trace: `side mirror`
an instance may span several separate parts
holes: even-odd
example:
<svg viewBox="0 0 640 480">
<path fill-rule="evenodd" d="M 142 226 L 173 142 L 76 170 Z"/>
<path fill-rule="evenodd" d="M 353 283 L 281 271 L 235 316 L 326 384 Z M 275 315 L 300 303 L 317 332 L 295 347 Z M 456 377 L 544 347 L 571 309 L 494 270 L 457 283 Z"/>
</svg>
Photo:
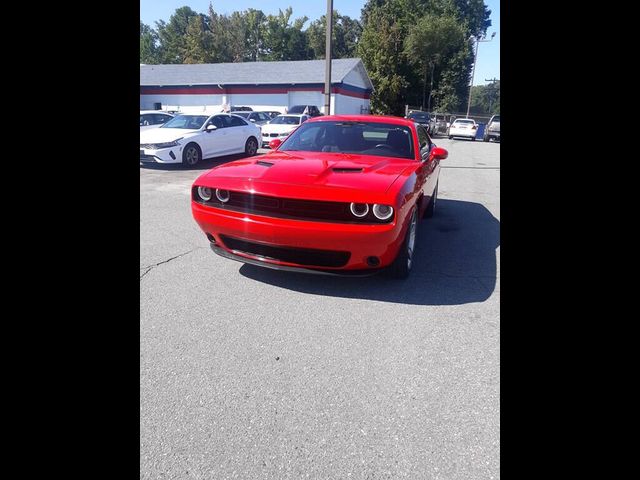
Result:
<svg viewBox="0 0 640 480">
<path fill-rule="evenodd" d="M 206 132 L 211 132 L 217 129 L 217 127 L 215 125 L 211 124 L 206 127 Z"/>
<path fill-rule="evenodd" d="M 278 148 L 282 143 L 282 140 L 278 138 L 275 138 L 269 142 L 269 145 L 270 149 L 274 150 Z"/>
<path fill-rule="evenodd" d="M 448 156 L 448 152 L 446 149 L 439 147 L 434 147 L 431 152 L 431 156 L 430 154 L 431 159 L 435 159 L 442 160 L 446 159 Z"/>
</svg>

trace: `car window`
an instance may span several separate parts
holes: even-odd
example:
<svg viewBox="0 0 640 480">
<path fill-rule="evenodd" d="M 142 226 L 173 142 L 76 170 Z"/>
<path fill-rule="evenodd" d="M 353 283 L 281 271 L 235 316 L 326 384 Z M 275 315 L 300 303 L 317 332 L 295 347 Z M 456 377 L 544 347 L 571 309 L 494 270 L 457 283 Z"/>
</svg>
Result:
<svg viewBox="0 0 640 480">
<path fill-rule="evenodd" d="M 300 117 L 296 116 L 292 116 L 282 115 L 277 117 L 271 121 L 271 124 L 280 124 L 293 125 L 297 125 L 300 123 L 299 120 Z"/>
<path fill-rule="evenodd" d="M 278 150 L 283 151 L 294 151 L 299 150 L 321 152 L 352 153 L 371 155 L 414 159 L 413 144 L 413 134 L 408 126 L 374 122 L 348 121 L 332 121 L 328 122 L 305 122 L 286 139 Z"/>
<path fill-rule="evenodd" d="M 421 151 L 426 147 L 428 148 L 430 145 L 429 138 L 427 133 L 423 126 L 417 126 L 417 129 L 419 144 Z"/>
<path fill-rule="evenodd" d="M 171 116 L 163 114 L 156 114 L 152 117 L 154 117 L 154 124 L 161 124 L 165 123 L 172 118 Z"/>
<path fill-rule="evenodd" d="M 226 116 L 219 115 L 215 115 L 217 116 L 212 117 L 208 124 L 216 126 L 219 130 L 219 128 L 224 128 L 226 125 L 223 119 Z"/>
<path fill-rule="evenodd" d="M 228 119 L 228 125 L 226 126 L 232 127 L 245 126 L 248 124 L 243 119 L 233 115 L 230 115 Z"/>
<path fill-rule="evenodd" d="M 297 106 L 292 106 L 291 109 L 289 109 L 288 113 L 295 114 L 300 114 L 304 112 L 305 106 L 303 105 L 295 105 Z"/>
<path fill-rule="evenodd" d="M 466 120 L 456 120 L 452 123 L 457 124 L 468 124 L 472 125 L 475 124 L 475 121 L 471 120 L 468 120 L 464 119 Z"/>
<path fill-rule="evenodd" d="M 209 117 L 205 115 L 179 115 L 170 120 L 163 124 L 160 128 L 170 128 L 193 129 L 200 129 L 207 119 Z"/>
<path fill-rule="evenodd" d="M 494 116 L 492 120 L 492 122 L 500 122 L 500 116 L 498 115 L 496 116 Z"/>
<path fill-rule="evenodd" d="M 143 114 L 145 115 L 140 115 L 140 126 L 145 126 L 150 125 L 152 124 L 152 120 L 150 115 Z"/>
<path fill-rule="evenodd" d="M 266 121 L 270 120 L 270 117 L 265 113 L 261 112 L 258 114 L 260 122 L 261 121 Z"/>
</svg>

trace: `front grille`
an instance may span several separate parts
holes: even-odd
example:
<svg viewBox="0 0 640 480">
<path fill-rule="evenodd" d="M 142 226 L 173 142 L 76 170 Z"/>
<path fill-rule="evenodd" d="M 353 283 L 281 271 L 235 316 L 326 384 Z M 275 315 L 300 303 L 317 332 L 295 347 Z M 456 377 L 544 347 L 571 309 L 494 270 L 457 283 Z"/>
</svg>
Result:
<svg viewBox="0 0 640 480">
<path fill-rule="evenodd" d="M 372 207 L 366 217 L 357 218 L 352 215 L 349 208 L 350 204 L 345 202 L 318 201 L 282 198 L 233 191 L 229 192 L 230 197 L 228 202 L 222 204 L 213 194 L 211 200 L 205 202 L 197 195 L 197 186 L 192 189 L 192 199 L 201 204 L 221 209 L 280 218 L 344 223 L 365 224 L 385 224 L 393 221 L 393 216 L 386 220 L 379 220 L 372 214 Z"/>
<path fill-rule="evenodd" d="M 219 235 L 226 247 L 232 250 L 258 256 L 274 260 L 308 266 L 329 267 L 341 267 L 347 264 L 350 257 L 350 252 L 309 249 L 284 246 L 273 246 L 255 243 L 224 235 Z"/>
<path fill-rule="evenodd" d="M 156 149 L 155 146 L 155 144 L 140 144 L 140 149 Z"/>
<path fill-rule="evenodd" d="M 277 137 L 280 135 L 277 133 L 271 133 L 267 135 L 269 135 L 269 137 Z"/>
<path fill-rule="evenodd" d="M 156 162 L 156 157 L 149 155 L 140 154 L 140 162 Z"/>
</svg>

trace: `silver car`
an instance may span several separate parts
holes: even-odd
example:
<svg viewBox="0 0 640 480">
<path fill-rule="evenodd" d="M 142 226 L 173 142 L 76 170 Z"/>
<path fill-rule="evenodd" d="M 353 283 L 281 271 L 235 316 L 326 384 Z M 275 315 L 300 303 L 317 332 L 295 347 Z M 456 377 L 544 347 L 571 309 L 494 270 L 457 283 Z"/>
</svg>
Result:
<svg viewBox="0 0 640 480">
<path fill-rule="evenodd" d="M 492 139 L 497 140 L 495 141 L 500 141 L 500 115 L 493 115 L 485 127 L 485 129 L 483 137 L 483 141 L 488 142 Z"/>
</svg>

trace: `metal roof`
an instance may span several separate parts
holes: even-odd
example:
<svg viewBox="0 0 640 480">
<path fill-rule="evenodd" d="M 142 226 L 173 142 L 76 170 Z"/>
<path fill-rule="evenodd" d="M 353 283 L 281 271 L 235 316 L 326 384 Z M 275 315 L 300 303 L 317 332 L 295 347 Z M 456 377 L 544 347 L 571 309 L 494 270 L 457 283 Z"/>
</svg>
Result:
<svg viewBox="0 0 640 480">
<path fill-rule="evenodd" d="M 325 69 L 325 60 L 305 60 L 303 61 L 283 61 L 205 64 L 186 64 L 140 65 L 140 86 L 199 85 L 238 85 L 293 84 L 324 83 Z M 364 79 L 365 83 L 372 89 L 373 87 L 360 58 L 332 59 L 331 83 L 339 83 L 343 81 L 347 74 L 357 67 Z"/>
</svg>

